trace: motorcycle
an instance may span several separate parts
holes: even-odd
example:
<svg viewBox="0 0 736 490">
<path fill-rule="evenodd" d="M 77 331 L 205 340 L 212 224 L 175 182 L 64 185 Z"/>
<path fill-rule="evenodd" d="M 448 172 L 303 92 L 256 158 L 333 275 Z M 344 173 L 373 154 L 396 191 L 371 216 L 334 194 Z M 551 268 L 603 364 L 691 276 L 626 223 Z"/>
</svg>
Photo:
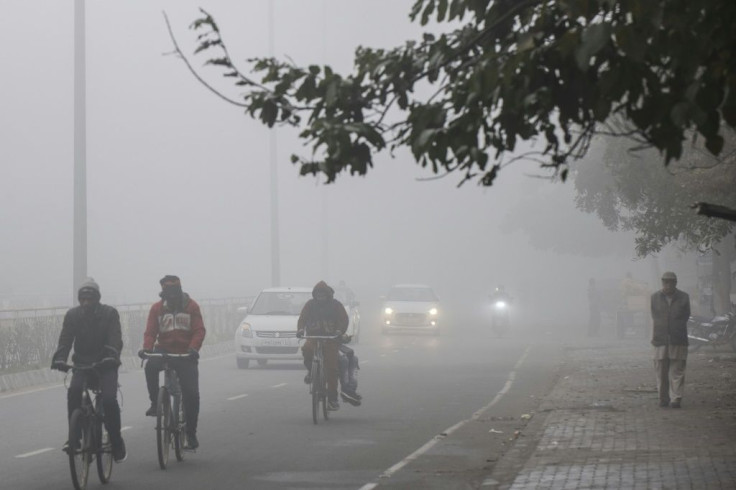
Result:
<svg viewBox="0 0 736 490">
<path fill-rule="evenodd" d="M 714 347 L 725 345 L 729 345 L 732 350 L 736 352 L 736 312 L 732 305 L 732 310 L 725 315 L 715 317 L 709 320 L 699 317 L 691 316 L 688 321 L 688 337 L 690 345 L 690 351 L 696 351 L 705 345 L 710 345 Z"/>
<path fill-rule="evenodd" d="M 510 323 L 509 308 L 509 302 L 502 299 L 493 300 L 492 306 L 491 321 L 492 328 L 498 337 L 502 337 L 506 335 Z"/>
</svg>

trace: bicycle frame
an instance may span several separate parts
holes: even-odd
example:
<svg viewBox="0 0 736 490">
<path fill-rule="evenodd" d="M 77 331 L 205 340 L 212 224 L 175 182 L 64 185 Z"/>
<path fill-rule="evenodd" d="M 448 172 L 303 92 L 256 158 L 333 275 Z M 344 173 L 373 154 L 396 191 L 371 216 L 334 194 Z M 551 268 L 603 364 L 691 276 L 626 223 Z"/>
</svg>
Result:
<svg viewBox="0 0 736 490">
<path fill-rule="evenodd" d="M 310 385 L 310 394 L 312 398 L 312 416 L 314 424 L 318 424 L 319 405 L 322 404 L 322 415 L 325 421 L 329 419 L 329 413 L 327 403 L 328 388 L 327 384 L 326 373 L 324 367 L 324 355 L 323 350 L 324 342 L 332 340 L 336 340 L 339 336 L 304 336 L 303 339 L 307 340 L 311 339 L 315 341 L 315 345 L 311 371 L 312 381 Z"/>
<path fill-rule="evenodd" d="M 103 483 L 107 483 L 111 477 L 112 469 L 112 450 L 109 438 L 105 439 L 106 430 L 104 428 L 104 409 L 101 397 L 101 387 L 98 385 L 90 389 L 88 373 L 93 372 L 99 377 L 96 364 L 87 366 L 85 365 L 69 366 L 70 370 L 84 372 L 82 383 L 82 398 L 80 406 L 71 415 L 69 422 L 69 443 L 68 452 L 72 482 L 75 488 L 79 490 L 86 488 L 89 474 L 89 467 L 96 458 L 99 479 Z"/>
<path fill-rule="evenodd" d="M 157 405 L 157 421 L 156 430 L 158 459 L 161 469 L 167 469 L 169 449 L 173 446 L 177 461 L 183 461 L 186 442 L 186 418 L 183 404 L 181 387 L 176 371 L 169 362 L 172 359 L 183 359 L 190 358 L 190 354 L 171 354 L 160 352 L 154 352 L 144 354 L 144 359 L 158 358 L 163 360 L 164 381 L 163 385 L 159 390 L 159 399 Z"/>
</svg>

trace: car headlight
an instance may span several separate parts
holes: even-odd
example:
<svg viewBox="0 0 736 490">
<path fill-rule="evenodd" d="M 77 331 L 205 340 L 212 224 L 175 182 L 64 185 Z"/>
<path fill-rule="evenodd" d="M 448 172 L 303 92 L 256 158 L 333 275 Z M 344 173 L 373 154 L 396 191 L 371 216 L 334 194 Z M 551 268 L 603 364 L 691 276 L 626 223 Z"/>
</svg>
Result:
<svg viewBox="0 0 736 490">
<path fill-rule="evenodd" d="M 384 309 L 384 313 L 387 315 L 391 315 L 393 313 L 393 309 L 389 307 L 387 307 Z"/>
<path fill-rule="evenodd" d="M 506 302 L 502 301 L 499 301 L 495 303 L 495 307 L 498 309 L 505 309 L 507 306 Z"/>
<path fill-rule="evenodd" d="M 429 310 L 429 314 L 433 316 L 437 315 L 438 313 L 438 309 L 436 308 L 432 308 Z"/>
<path fill-rule="evenodd" d="M 252 338 L 253 334 L 251 329 L 251 325 L 247 323 L 243 323 L 240 325 L 241 333 L 242 337 L 248 338 Z"/>
</svg>

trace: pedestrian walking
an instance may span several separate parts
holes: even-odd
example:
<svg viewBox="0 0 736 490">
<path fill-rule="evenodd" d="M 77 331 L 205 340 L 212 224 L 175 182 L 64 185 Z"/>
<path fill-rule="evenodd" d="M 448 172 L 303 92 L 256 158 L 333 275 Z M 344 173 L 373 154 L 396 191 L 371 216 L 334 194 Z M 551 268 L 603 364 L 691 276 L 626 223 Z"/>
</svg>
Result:
<svg viewBox="0 0 736 490">
<path fill-rule="evenodd" d="M 688 349 L 687 322 L 690 315 L 690 300 L 688 294 L 676 288 L 677 278 L 674 272 L 665 272 L 662 277 L 662 289 L 651 296 L 651 312 L 653 323 L 651 343 L 654 347 L 654 365 L 656 373 L 660 407 L 680 408 L 683 396 L 686 364 Z"/>
</svg>

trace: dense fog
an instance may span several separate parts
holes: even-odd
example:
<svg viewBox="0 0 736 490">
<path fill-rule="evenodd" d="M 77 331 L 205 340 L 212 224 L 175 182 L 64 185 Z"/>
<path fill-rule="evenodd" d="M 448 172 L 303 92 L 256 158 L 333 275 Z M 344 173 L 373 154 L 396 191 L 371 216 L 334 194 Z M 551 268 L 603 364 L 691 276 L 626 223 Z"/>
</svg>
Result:
<svg viewBox="0 0 736 490">
<path fill-rule="evenodd" d="M 192 53 L 195 35 L 188 27 L 203 7 L 216 17 L 234 60 L 268 55 L 267 1 L 99 1 L 87 1 L 87 77 L 88 271 L 101 285 L 104 302 L 119 304 L 155 300 L 161 276 L 176 273 L 194 298 L 243 297 L 270 286 L 270 197 L 268 129 L 207 91 L 174 55 L 162 12 L 167 11 L 175 34 L 185 52 Z M 457 189 L 460 174 L 424 181 L 434 175 L 416 165 L 408 151 L 377 155 L 374 169 L 364 178 L 341 175 L 336 184 L 325 186 L 323 177 L 298 177 L 298 168 L 288 161 L 292 153 L 308 154 L 291 130 L 279 129 L 278 142 L 281 285 L 311 286 L 322 278 L 333 284 L 344 279 L 364 302 L 374 301 L 394 283 L 425 283 L 433 286 L 443 302 L 467 309 L 480 308 L 490 289 L 501 283 L 518 299 L 516 306 L 528 321 L 552 326 L 582 324 L 587 314 L 585 294 L 588 278 L 621 278 L 626 272 L 656 286 L 657 269 L 650 260 L 636 260 L 632 235 L 608 232 L 596 219 L 575 209 L 573 185 L 537 178 L 546 175 L 535 163 L 518 163 L 505 169 L 491 189 L 468 183 Z M 67 305 L 72 296 L 73 100 L 73 2 L 53 0 L 4 0 L 0 26 L 2 85 L 0 92 L 0 230 L 0 296 L 7 305 Z M 422 32 L 407 19 L 412 0 L 349 1 L 341 0 L 276 0 L 275 5 L 275 55 L 301 65 L 326 63 L 347 72 L 356 46 L 391 47 Z M 234 97 L 239 93 L 215 69 L 203 67 L 204 56 L 189 58 L 210 83 Z"/>
</svg>

